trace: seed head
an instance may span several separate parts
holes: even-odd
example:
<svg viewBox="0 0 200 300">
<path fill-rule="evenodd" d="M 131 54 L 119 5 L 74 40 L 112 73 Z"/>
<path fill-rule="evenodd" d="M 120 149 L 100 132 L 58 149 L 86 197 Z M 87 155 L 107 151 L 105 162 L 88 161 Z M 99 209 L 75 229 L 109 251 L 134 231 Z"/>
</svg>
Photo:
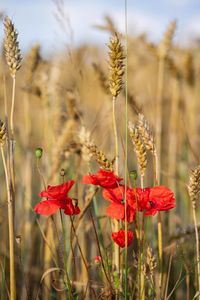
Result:
<svg viewBox="0 0 200 300">
<path fill-rule="evenodd" d="M 196 206 L 196 202 L 199 198 L 200 194 L 200 165 L 198 166 L 192 170 L 189 179 L 188 190 L 190 198 L 192 202 L 194 207 Z"/>
<path fill-rule="evenodd" d="M 136 154 L 140 171 L 142 177 L 143 176 L 144 176 L 147 164 L 147 160 L 146 149 L 138 129 L 135 125 L 130 122 L 129 123 L 129 127 L 128 125 L 130 137 L 134 147 L 134 150 Z"/>
<path fill-rule="evenodd" d="M 0 143 L 2 147 L 5 143 L 6 139 L 6 127 L 5 123 L 0 120 Z"/>
<path fill-rule="evenodd" d="M 170 49 L 172 45 L 172 42 L 173 38 L 177 25 L 176 21 L 174 19 L 169 25 L 167 28 L 165 33 L 164 34 L 163 38 L 160 43 L 158 47 L 158 56 L 161 58 L 166 59 L 169 53 Z"/>
<path fill-rule="evenodd" d="M 138 117 L 138 122 L 137 126 L 140 134 L 142 138 L 145 145 L 146 149 L 152 152 L 152 154 L 155 154 L 156 151 L 155 146 L 154 138 L 149 125 L 143 114 L 139 114 Z"/>
<path fill-rule="evenodd" d="M 18 35 L 13 23 L 12 22 L 9 18 L 10 17 L 5 17 L 4 22 L 4 31 L 5 35 L 4 42 L 4 48 L 6 60 L 9 67 L 10 71 L 12 77 L 15 77 L 17 71 L 21 66 L 21 62 L 22 58 L 21 53 L 19 48 Z"/>
<path fill-rule="evenodd" d="M 113 97 L 117 97 L 121 91 L 123 86 L 124 65 L 125 54 L 124 53 L 124 49 L 116 33 L 110 40 L 110 43 L 108 44 L 109 52 L 109 64 L 110 70 L 109 79 L 109 83 L 110 91 Z"/>
</svg>

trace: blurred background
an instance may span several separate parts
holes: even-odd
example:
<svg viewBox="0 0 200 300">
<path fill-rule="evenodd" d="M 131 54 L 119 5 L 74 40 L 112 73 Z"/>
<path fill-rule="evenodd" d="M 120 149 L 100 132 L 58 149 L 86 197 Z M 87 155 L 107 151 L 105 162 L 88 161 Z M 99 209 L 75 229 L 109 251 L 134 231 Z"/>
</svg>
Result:
<svg viewBox="0 0 200 300">
<path fill-rule="evenodd" d="M 12 19 L 19 34 L 19 43 L 23 56 L 22 66 L 17 74 L 17 84 L 15 114 L 16 158 L 16 200 L 17 206 L 15 220 L 16 235 L 20 237 L 16 246 L 17 275 L 17 286 L 20 299 L 27 299 L 27 289 L 31 299 L 35 299 L 41 277 L 46 270 L 54 266 L 51 248 L 57 258 L 59 243 L 56 239 L 51 220 L 41 217 L 37 218 L 32 208 L 39 200 L 38 193 L 43 188 L 36 164 L 34 153 L 35 148 L 42 147 L 43 151 L 40 168 L 48 184 L 54 185 L 60 182 L 60 171 L 63 167 L 66 172 L 66 179 L 73 178 L 77 181 L 71 195 L 79 200 L 79 206 L 85 213 L 75 225 L 82 224 L 77 230 L 84 253 L 91 266 L 91 277 L 94 284 L 104 283 L 92 262 L 98 252 L 95 239 L 87 211 L 88 206 L 94 211 L 98 233 L 104 237 L 104 244 L 106 251 L 111 246 L 110 225 L 105 216 L 106 203 L 101 199 L 101 193 L 97 194 L 96 202 L 93 203 L 93 189 L 80 184 L 82 176 L 90 171 L 95 171 L 99 168 L 95 161 L 89 163 L 85 156 L 81 145 L 80 136 L 83 125 L 90 134 L 90 139 L 102 150 L 111 161 L 114 157 L 114 140 L 112 128 L 112 99 L 108 86 L 108 50 L 107 45 L 111 36 L 117 32 L 125 45 L 125 24 L 124 1 L 60 0 L 1 0 L 0 5 L 1 18 L 0 29 L 1 54 L 0 61 L 0 118 L 4 120 L 4 110 L 5 88 L 2 78 L 5 78 L 8 103 L 9 107 L 11 96 L 11 78 L 3 53 L 3 15 L 7 15 Z M 128 0 L 128 103 L 129 119 L 136 123 L 138 113 L 143 113 L 148 121 L 157 141 L 161 142 L 159 157 L 161 169 L 161 182 L 173 190 L 176 195 L 177 208 L 163 216 L 164 228 L 164 248 L 166 261 L 172 256 L 172 274 L 169 281 L 169 289 L 173 289 L 178 277 L 180 283 L 170 299 L 192 299 L 195 293 L 194 233 L 191 206 L 187 191 L 190 169 L 199 164 L 200 130 L 200 0 L 166 0 L 134 1 Z M 0 257 L 1 267 L 0 288 L 2 299 L 6 299 L 8 276 L 8 261 L 7 208 L 5 186 L 1 184 L 0 205 Z M 120 144 L 120 175 L 124 175 L 125 109 L 125 96 L 123 91 L 117 100 L 116 110 Z M 47 276 L 40 288 L 41 299 L 65 299 L 53 289 L 51 276 Z M 75 281 L 84 281 L 87 276 L 74 240 L 78 276 L 73 275 Z M 156 230 L 156 222 L 149 218 L 148 241 L 156 253 L 156 238 L 152 236 L 152 227 Z M 137 169 L 137 160 L 129 139 L 128 160 L 130 170 Z M 147 170 L 145 177 L 145 187 L 153 183 L 152 159 L 149 155 Z M 71 263 L 70 248 L 68 243 L 69 267 L 73 274 L 73 267 Z M 0 182 L 4 182 L 4 171 L 0 167 Z M 44 241 L 41 232 L 46 234 L 50 247 Z M 67 217 L 65 226 L 70 226 Z M 66 235 L 70 239 L 70 229 Z M 179 270 L 183 271 L 179 279 Z M 61 225 L 57 219 L 59 230 Z M 164 281 L 167 274 L 165 269 Z"/>
</svg>

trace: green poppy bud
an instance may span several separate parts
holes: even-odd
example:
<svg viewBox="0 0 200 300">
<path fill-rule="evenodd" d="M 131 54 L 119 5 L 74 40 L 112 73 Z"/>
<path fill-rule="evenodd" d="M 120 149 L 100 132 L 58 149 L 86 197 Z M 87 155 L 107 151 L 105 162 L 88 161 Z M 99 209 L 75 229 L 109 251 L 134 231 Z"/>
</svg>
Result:
<svg viewBox="0 0 200 300">
<path fill-rule="evenodd" d="M 130 170 L 130 175 L 135 181 L 137 178 L 137 171 L 135 170 L 131 171 Z"/>
<path fill-rule="evenodd" d="M 41 148 L 36 148 L 35 153 L 36 158 L 40 159 L 41 158 L 43 153 L 43 149 Z"/>
</svg>

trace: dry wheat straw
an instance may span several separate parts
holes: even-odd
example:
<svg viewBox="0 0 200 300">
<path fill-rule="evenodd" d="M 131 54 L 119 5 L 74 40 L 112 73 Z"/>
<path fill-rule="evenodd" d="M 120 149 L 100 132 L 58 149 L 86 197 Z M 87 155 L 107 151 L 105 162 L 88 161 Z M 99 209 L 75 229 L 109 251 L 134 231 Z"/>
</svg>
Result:
<svg viewBox="0 0 200 300">
<path fill-rule="evenodd" d="M 119 170 L 119 152 L 118 137 L 116 117 L 116 100 L 118 96 L 122 90 L 123 86 L 124 64 L 125 55 L 124 52 L 124 48 L 121 43 L 119 39 L 117 34 L 112 36 L 108 45 L 109 51 L 109 71 L 110 69 L 108 80 L 109 84 L 110 92 L 112 96 L 112 115 L 113 127 L 113 131 L 115 142 L 115 172 L 118 176 Z M 113 261 L 117 269 L 117 271 L 120 277 L 120 249 L 118 245 L 114 244 Z M 113 220 L 112 225 L 113 223 L 113 231 L 119 232 L 119 223 L 117 220 Z"/>
<path fill-rule="evenodd" d="M 199 202 L 200 188 L 200 166 L 198 166 L 192 170 L 190 176 L 189 180 L 188 189 L 189 195 L 192 202 L 193 216 L 195 230 L 196 244 L 196 250 L 197 270 L 197 285 L 198 293 L 200 290 L 200 262 L 199 243 L 199 236 L 197 224 L 196 213 L 196 205 L 198 200 Z M 198 299 L 200 299 L 200 296 L 198 296 Z"/>
<path fill-rule="evenodd" d="M 7 16 L 4 20 L 4 51 L 7 63 L 9 67 L 12 80 L 12 95 L 10 117 L 10 124 L 11 138 L 12 139 L 8 140 L 9 146 L 8 160 L 9 170 L 9 176 L 6 176 L 9 180 L 8 211 L 9 233 L 10 267 L 10 284 L 11 300 L 15 299 L 16 295 L 15 286 L 15 277 L 14 254 L 14 234 L 15 198 L 15 171 L 14 148 L 14 123 L 13 119 L 14 115 L 15 97 L 16 73 L 20 67 L 22 58 L 21 53 L 19 47 L 18 39 L 18 35 L 13 23 Z M 4 154 L 2 150 L 2 158 L 4 162 Z M 4 167 L 6 174 L 6 163 Z"/>
<path fill-rule="evenodd" d="M 1 120 L 0 123 L 0 137 L 1 153 L 3 164 L 5 175 L 7 192 L 8 210 L 8 214 L 9 244 L 9 249 L 10 269 L 10 298 L 11 300 L 15 300 L 16 298 L 15 274 L 15 267 L 14 248 L 14 239 L 15 241 L 14 232 L 14 225 L 13 208 L 12 197 L 10 187 L 10 178 L 5 156 L 3 147 L 7 138 L 7 132 L 5 122 L 4 124 Z"/>
<path fill-rule="evenodd" d="M 175 32 L 176 26 L 176 22 L 172 21 L 169 25 L 158 47 L 158 79 L 157 87 L 156 106 L 156 145 L 158 157 L 158 165 L 159 163 L 158 170 L 159 170 L 158 177 L 158 181 L 160 181 L 161 162 L 162 160 L 161 154 L 162 134 L 162 104 L 163 98 L 165 70 L 165 66 L 166 60 L 169 54 L 169 52 L 172 46 L 172 40 Z"/>
</svg>

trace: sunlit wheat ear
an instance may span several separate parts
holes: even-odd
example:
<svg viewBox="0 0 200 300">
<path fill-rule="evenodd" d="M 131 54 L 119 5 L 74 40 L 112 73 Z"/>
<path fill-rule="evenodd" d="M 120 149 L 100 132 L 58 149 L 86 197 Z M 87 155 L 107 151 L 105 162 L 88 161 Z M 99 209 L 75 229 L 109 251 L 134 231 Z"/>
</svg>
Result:
<svg viewBox="0 0 200 300">
<path fill-rule="evenodd" d="M 116 33 L 110 40 L 109 44 L 108 45 L 110 51 L 109 52 L 109 65 L 110 69 L 109 78 L 109 85 L 110 91 L 113 97 L 117 97 L 121 91 L 123 87 L 124 64 L 125 55 L 124 52 L 124 48 L 121 43 Z"/>
<path fill-rule="evenodd" d="M 22 58 L 20 48 L 19 50 L 18 34 L 12 22 L 9 18 L 10 17 L 5 17 L 4 22 L 4 31 L 5 35 L 4 40 L 4 48 L 6 60 L 9 67 L 10 71 L 12 77 L 15 77 L 17 71 L 21 66 L 21 62 Z"/>
<path fill-rule="evenodd" d="M 96 161 L 102 169 L 112 171 L 113 169 L 113 163 L 107 159 L 106 155 L 100 150 L 98 148 L 91 139 L 90 136 L 90 132 L 88 131 L 86 131 L 85 127 L 82 127 L 82 128 L 79 135 L 80 142 L 82 146 L 82 151 L 83 155 L 87 161 L 91 160 L 92 159 Z"/>
<path fill-rule="evenodd" d="M 160 43 L 158 47 L 158 53 L 157 53 L 159 57 L 165 59 L 168 55 L 169 52 L 172 45 L 172 42 L 177 25 L 176 21 L 174 19 L 169 25 L 167 28 L 166 32 L 164 34 L 163 38 Z"/>
<path fill-rule="evenodd" d="M 137 127 L 133 124 L 130 121 L 128 127 L 132 143 L 133 143 L 135 153 L 136 153 L 141 176 L 144 176 L 147 164 L 147 160 L 146 149 L 139 131 L 138 127 Z"/>
<path fill-rule="evenodd" d="M 154 137 L 152 133 L 149 125 L 143 114 L 139 114 L 138 117 L 138 122 L 137 126 L 140 134 L 142 138 L 144 143 L 147 150 L 151 151 L 152 154 L 154 154 L 156 153 Z"/>
<path fill-rule="evenodd" d="M 0 120 L 0 145 L 3 146 L 5 144 L 6 140 L 6 127 L 5 123 Z"/>
<path fill-rule="evenodd" d="M 199 198 L 200 194 L 200 166 L 198 166 L 192 170 L 190 176 L 189 180 L 188 189 L 189 195 L 192 202 L 194 208 L 196 207 L 196 203 Z"/>
</svg>

